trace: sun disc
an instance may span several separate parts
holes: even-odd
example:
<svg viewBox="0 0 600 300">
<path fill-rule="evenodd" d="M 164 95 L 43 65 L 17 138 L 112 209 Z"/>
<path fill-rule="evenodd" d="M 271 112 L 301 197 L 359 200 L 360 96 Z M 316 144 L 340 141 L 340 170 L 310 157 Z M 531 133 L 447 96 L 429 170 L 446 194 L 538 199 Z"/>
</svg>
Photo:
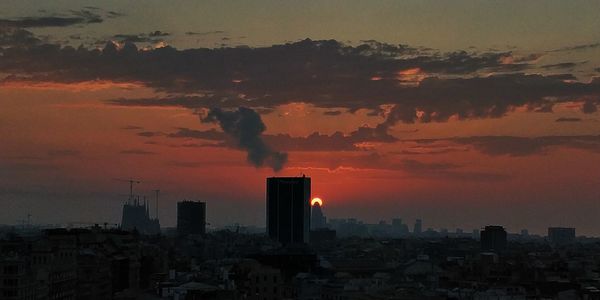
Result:
<svg viewBox="0 0 600 300">
<path fill-rule="evenodd" d="M 312 207 L 313 206 L 319 204 L 317 205 L 322 206 L 323 202 L 320 198 L 316 197 L 317 198 L 313 198 L 311 202 Z"/>
</svg>

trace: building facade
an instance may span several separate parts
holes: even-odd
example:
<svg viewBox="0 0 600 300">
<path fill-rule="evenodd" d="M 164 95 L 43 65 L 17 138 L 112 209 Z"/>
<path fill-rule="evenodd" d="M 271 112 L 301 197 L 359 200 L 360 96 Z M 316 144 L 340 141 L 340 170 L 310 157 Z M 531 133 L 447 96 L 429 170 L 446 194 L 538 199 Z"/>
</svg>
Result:
<svg viewBox="0 0 600 300">
<path fill-rule="evenodd" d="M 267 178 L 266 197 L 267 230 L 269 237 L 283 244 L 287 244 L 308 243 L 309 239 L 311 209 L 310 205 L 311 189 L 311 179 L 304 176 L 302 177 L 275 177 Z"/>
<path fill-rule="evenodd" d="M 206 203 L 198 201 L 183 201 L 177 203 L 177 231 L 179 235 L 187 235 L 191 234 L 200 235 L 205 235 L 206 231 Z"/>
<path fill-rule="evenodd" d="M 481 231 L 480 235 L 480 239 L 481 247 L 483 251 L 501 251 L 506 250 L 507 246 L 507 233 L 505 229 L 501 226 L 486 226 L 483 231 Z"/>
</svg>

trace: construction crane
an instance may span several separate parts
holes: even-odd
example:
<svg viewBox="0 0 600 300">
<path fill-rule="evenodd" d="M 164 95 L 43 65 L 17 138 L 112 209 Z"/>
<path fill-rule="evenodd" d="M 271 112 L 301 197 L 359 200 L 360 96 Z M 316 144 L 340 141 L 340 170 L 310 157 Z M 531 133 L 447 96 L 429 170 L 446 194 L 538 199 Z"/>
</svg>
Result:
<svg viewBox="0 0 600 300">
<path fill-rule="evenodd" d="M 141 182 L 140 180 L 132 179 L 126 179 L 114 178 L 113 180 L 121 181 L 124 182 L 128 182 L 130 186 L 130 190 L 129 199 L 133 199 L 133 185 L 136 184 L 140 184 Z"/>
</svg>

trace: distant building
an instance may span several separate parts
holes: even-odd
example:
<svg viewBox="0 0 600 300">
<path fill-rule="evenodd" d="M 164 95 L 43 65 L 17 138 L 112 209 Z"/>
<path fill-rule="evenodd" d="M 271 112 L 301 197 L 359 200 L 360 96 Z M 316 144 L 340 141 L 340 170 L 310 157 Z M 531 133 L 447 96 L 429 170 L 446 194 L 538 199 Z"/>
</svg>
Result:
<svg viewBox="0 0 600 300">
<path fill-rule="evenodd" d="M 574 242 L 576 235 L 575 228 L 554 227 L 550 227 L 548 230 L 548 238 L 551 243 L 555 245 L 565 245 Z"/>
<path fill-rule="evenodd" d="M 483 231 L 481 231 L 480 235 L 480 239 L 481 247 L 483 251 L 504 251 L 507 247 L 507 233 L 502 226 L 486 226 Z"/>
<path fill-rule="evenodd" d="M 206 203 L 197 201 L 184 201 L 186 200 L 177 203 L 177 230 L 178 234 L 183 235 L 187 235 L 191 234 L 198 235 L 204 235 L 206 232 Z"/>
<path fill-rule="evenodd" d="M 416 219 L 413 230 L 413 234 L 416 235 L 420 235 L 422 232 L 422 220 L 420 219 Z"/>
<path fill-rule="evenodd" d="M 298 243 L 308 243 L 309 239 L 310 221 L 310 211 L 311 181 L 309 177 L 275 177 L 267 178 L 266 205 L 267 224 L 266 224 L 269 237 L 283 244 Z"/>
<path fill-rule="evenodd" d="M 408 226 L 405 223 L 404 225 L 401 218 L 395 218 L 393 219 L 392 220 L 392 234 L 394 237 L 398 237 L 407 235 L 409 232 Z"/>
<path fill-rule="evenodd" d="M 135 230 L 142 234 L 153 235 L 160 233 L 160 224 L 158 218 L 154 219 L 151 218 L 149 212 L 149 205 L 144 199 L 143 204 L 138 197 L 129 196 L 130 197 L 123 207 L 121 227 L 123 230 L 130 231 Z"/>
<path fill-rule="evenodd" d="M 321 203 L 317 202 L 312 205 L 311 210 L 311 219 L 310 221 L 311 229 L 317 229 L 326 228 L 327 226 L 327 221 L 322 211 Z"/>
</svg>

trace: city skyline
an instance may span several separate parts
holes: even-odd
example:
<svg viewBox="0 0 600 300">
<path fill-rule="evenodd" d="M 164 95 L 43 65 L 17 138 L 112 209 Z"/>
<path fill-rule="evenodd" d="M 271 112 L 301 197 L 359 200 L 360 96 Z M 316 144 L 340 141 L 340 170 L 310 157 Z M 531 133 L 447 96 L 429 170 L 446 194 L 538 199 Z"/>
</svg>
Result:
<svg viewBox="0 0 600 300">
<path fill-rule="evenodd" d="M 423 228 L 474 229 L 497 223 L 513 233 L 525 229 L 543 235 L 549 227 L 575 227 L 578 235 L 600 236 L 600 121 L 596 106 L 600 105 L 600 3 L 586 1 L 502 2 L 383 1 L 376 5 L 358 1 L 287 3 L 263 0 L 258 6 L 238 1 L 216 3 L 181 1 L 175 5 L 152 1 L 141 7 L 132 1 L 38 3 L 34 1 L 7 1 L 0 4 L 0 159 L 0 224 L 14 224 L 30 215 L 34 223 L 91 222 L 119 223 L 127 186 L 114 178 L 136 178 L 142 182 L 135 187 L 136 194 L 148 196 L 153 205 L 154 190 L 161 189 L 160 224 L 164 227 L 175 227 L 177 202 L 188 199 L 207 203 L 207 222 L 219 226 L 237 223 L 261 226 L 266 218 L 264 180 L 269 177 L 291 177 L 305 175 L 312 177 L 312 196 L 322 198 L 328 219 L 357 218 L 371 223 L 400 217 L 409 223 L 422 218 Z"/>
</svg>

